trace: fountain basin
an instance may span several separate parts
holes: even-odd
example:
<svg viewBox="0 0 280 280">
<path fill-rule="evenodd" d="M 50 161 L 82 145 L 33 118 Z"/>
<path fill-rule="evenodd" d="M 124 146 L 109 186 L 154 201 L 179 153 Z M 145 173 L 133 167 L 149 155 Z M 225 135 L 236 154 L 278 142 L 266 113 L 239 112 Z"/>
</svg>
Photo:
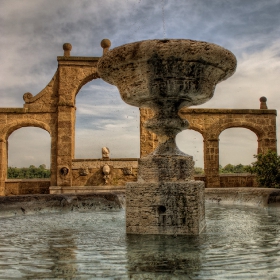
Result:
<svg viewBox="0 0 280 280">
<path fill-rule="evenodd" d="M 228 78 L 235 72 L 236 64 L 236 58 L 231 52 L 217 45 L 210 43 L 185 39 L 172 39 L 168 40 L 149 40 L 132 43 L 117 47 L 106 53 L 99 61 L 97 66 L 100 77 L 107 82 L 117 86 L 123 100 L 128 104 L 139 107 L 155 107 L 157 103 L 163 100 L 169 100 L 173 103 L 180 103 L 180 107 L 185 106 L 198 105 L 206 102 L 213 96 L 214 90 L 217 83 Z"/>
<path fill-rule="evenodd" d="M 67 212 L 43 214 L 38 212 L 34 215 L 23 215 L 0 219 L 1 230 L 0 235 L 0 279 L 8 279 L 12 275 L 14 279 L 56 279 L 60 278 L 105 279 L 231 279 L 235 278 L 244 279 L 277 279 L 279 273 L 280 249 L 279 245 L 280 215 L 279 208 L 268 208 L 234 205 L 219 205 L 215 203 L 206 203 L 206 216 L 207 228 L 200 236 L 194 237 L 182 236 L 126 235 L 124 213 L 123 209 L 113 209 L 104 211 L 94 211 L 84 208 L 75 208 L 71 211 Z"/>
</svg>

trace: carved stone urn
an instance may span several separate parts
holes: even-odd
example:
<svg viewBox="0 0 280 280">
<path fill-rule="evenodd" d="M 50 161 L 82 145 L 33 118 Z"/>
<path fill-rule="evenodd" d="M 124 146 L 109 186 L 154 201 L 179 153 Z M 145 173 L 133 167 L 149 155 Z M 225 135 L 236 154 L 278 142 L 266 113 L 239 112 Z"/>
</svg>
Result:
<svg viewBox="0 0 280 280">
<path fill-rule="evenodd" d="M 236 58 L 231 52 L 217 45 L 205 42 L 182 39 L 174 39 L 170 40 L 150 40 L 137 42 L 124 45 L 105 52 L 99 61 L 97 67 L 98 74 L 105 81 L 118 87 L 122 99 L 128 104 L 139 107 L 151 108 L 155 115 L 145 123 L 145 127 L 157 135 L 160 144 L 153 153 L 144 158 L 139 159 L 138 181 L 126 184 L 126 223 L 127 233 L 144 234 L 176 234 L 195 235 L 200 233 L 205 225 L 204 194 L 204 183 L 193 179 L 194 163 L 192 157 L 181 152 L 176 146 L 175 138 L 178 133 L 188 127 L 188 122 L 177 115 L 181 107 L 202 104 L 213 97 L 216 84 L 228 78 L 234 73 L 236 66 Z"/>
<path fill-rule="evenodd" d="M 216 84 L 226 79 L 234 73 L 236 66 L 236 60 L 234 55 L 229 51 L 217 45 L 205 42 L 183 39 L 173 40 L 150 40 L 137 42 L 124 45 L 109 51 L 99 60 L 98 67 L 98 72 L 101 78 L 109 83 L 117 86 L 123 100 L 128 104 L 139 107 L 150 107 L 155 113 L 154 117 L 146 122 L 145 127 L 158 135 L 159 145 L 154 154 L 181 154 L 175 143 L 176 134 L 188 127 L 188 122 L 181 119 L 178 115 L 178 111 L 185 106 L 198 105 L 204 103 L 213 97 Z"/>
</svg>

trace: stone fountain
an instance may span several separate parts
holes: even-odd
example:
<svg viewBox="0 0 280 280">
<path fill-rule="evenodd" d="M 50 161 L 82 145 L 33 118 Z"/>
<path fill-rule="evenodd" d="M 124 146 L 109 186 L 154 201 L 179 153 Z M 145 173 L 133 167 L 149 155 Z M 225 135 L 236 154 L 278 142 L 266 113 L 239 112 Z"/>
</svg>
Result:
<svg viewBox="0 0 280 280">
<path fill-rule="evenodd" d="M 127 44 L 108 51 L 110 44 L 109 40 L 104 39 L 101 44 L 104 49 L 103 57 L 98 62 L 98 73 L 103 80 L 118 87 L 122 99 L 128 104 L 139 107 L 147 107 L 153 109 L 154 117 L 145 123 L 145 127 L 157 135 L 160 144 L 153 153 L 144 158 L 139 159 L 138 181 L 126 184 L 126 232 L 130 234 L 152 234 L 197 235 L 205 228 L 204 187 L 204 182 L 193 180 L 194 162 L 192 156 L 182 153 L 176 145 L 175 138 L 177 134 L 188 127 L 188 122 L 180 118 L 178 113 L 181 108 L 204 103 L 213 97 L 216 84 L 232 75 L 236 67 L 236 58 L 231 52 L 217 45 L 205 42 L 183 39 L 161 40 L 148 40 Z"/>
</svg>

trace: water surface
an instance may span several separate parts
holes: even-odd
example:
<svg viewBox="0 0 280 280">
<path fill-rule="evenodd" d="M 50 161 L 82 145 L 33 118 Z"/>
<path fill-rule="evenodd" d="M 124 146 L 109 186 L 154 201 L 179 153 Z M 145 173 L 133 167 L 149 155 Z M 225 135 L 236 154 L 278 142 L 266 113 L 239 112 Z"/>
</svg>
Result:
<svg viewBox="0 0 280 280">
<path fill-rule="evenodd" d="M 276 208 L 266 209 L 241 206 L 219 206 L 215 204 L 206 204 L 207 229 L 198 237 L 170 236 L 125 236 L 125 210 L 106 212 L 75 212 L 14 217 L 0 219 L 0 279 L 170 279 L 279 279 L 280 271 L 280 210 Z"/>
</svg>

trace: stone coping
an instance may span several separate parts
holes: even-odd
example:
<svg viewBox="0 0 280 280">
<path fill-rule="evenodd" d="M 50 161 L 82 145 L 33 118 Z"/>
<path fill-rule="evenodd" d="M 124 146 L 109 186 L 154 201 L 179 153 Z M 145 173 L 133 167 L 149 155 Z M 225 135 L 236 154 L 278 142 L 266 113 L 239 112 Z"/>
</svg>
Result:
<svg viewBox="0 0 280 280">
<path fill-rule="evenodd" d="M 50 213 L 55 213 L 73 211 L 77 211 L 81 212 L 86 211 L 107 211 L 123 209 L 123 200 L 124 193 L 117 194 L 112 192 L 107 192 L 105 193 L 98 193 L 76 194 L 56 194 L 34 195 L 5 196 L 0 198 L 0 218 L 26 215 Z"/>
<path fill-rule="evenodd" d="M 118 190 L 112 190 L 112 186 L 106 186 L 111 188 L 111 190 L 105 190 L 102 192 L 95 192 L 89 187 L 74 187 L 77 188 L 84 188 L 88 193 L 64 194 L 52 194 L 30 195 L 6 196 L 0 197 L 0 217 L 8 217 L 20 215 L 33 214 L 54 213 L 64 211 L 84 211 L 88 210 L 105 211 L 121 209 L 125 207 L 125 189 L 117 191 Z M 225 204 L 247 205 L 261 207 L 280 207 L 280 189 L 268 188 L 207 188 L 205 191 L 205 201 L 210 203 Z M 99 186 L 99 188 L 104 188 L 104 186 Z M 98 186 L 94 186 L 93 188 L 98 188 Z M 62 188 L 60 187 L 51 187 L 54 188 Z"/>
<path fill-rule="evenodd" d="M 5 182 L 35 182 L 37 181 L 42 182 L 42 181 L 46 182 L 50 182 L 50 178 L 36 178 L 32 179 L 6 179 Z"/>
<path fill-rule="evenodd" d="M 28 112 L 28 109 L 26 108 L 0 108 L 0 113 L 21 113 L 23 114 Z"/>
<path fill-rule="evenodd" d="M 227 204 L 248 205 L 265 207 L 272 206 L 276 206 L 280 207 L 280 189 L 272 188 L 256 188 L 249 187 L 245 188 L 205 188 L 205 200 L 208 202 L 213 202 L 221 204 Z"/>
<path fill-rule="evenodd" d="M 99 57 L 88 57 L 72 56 L 57 56 L 57 61 L 97 61 L 101 58 Z"/>
<path fill-rule="evenodd" d="M 184 108 L 180 110 L 179 114 L 183 114 L 181 115 L 188 114 L 199 114 L 203 113 L 212 114 L 259 114 L 257 115 L 264 114 L 270 114 L 277 115 L 277 110 L 273 109 L 226 109 L 220 108 L 222 109 L 217 108 L 213 109 L 201 108 Z"/>
<path fill-rule="evenodd" d="M 131 167 L 135 169 L 138 168 L 138 159 L 132 158 L 120 159 L 116 158 L 114 159 L 83 159 L 79 160 L 79 159 L 72 160 L 72 170 L 76 169 L 85 168 L 100 168 L 104 166 L 106 164 L 115 168 L 124 168 Z"/>
<path fill-rule="evenodd" d="M 99 158 L 101 159 L 73 159 L 72 162 L 77 162 L 92 161 L 109 161 L 107 162 L 112 161 L 138 161 L 139 158 L 115 158 L 105 159 Z"/>
<path fill-rule="evenodd" d="M 50 186 L 49 188 L 50 194 L 74 194 L 93 193 L 105 193 L 107 192 L 112 193 L 117 193 L 121 192 L 125 193 L 126 187 L 124 186 L 112 186 L 102 185 L 100 186 Z"/>
</svg>

